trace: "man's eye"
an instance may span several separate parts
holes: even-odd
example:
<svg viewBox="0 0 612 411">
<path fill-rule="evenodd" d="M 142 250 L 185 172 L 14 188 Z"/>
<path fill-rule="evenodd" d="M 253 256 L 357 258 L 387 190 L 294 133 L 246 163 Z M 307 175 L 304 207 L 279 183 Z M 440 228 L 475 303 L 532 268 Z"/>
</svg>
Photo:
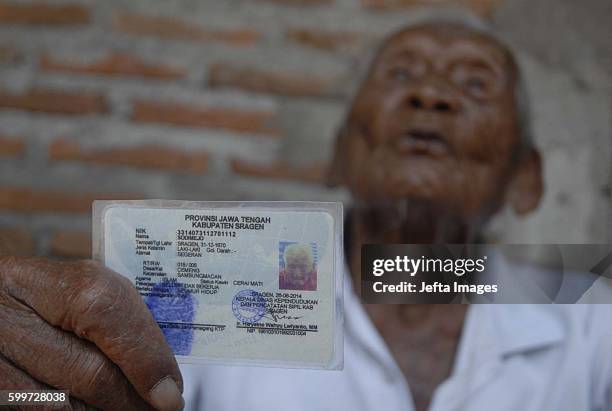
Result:
<svg viewBox="0 0 612 411">
<path fill-rule="evenodd" d="M 482 93 L 486 92 L 487 88 L 487 82 L 481 78 L 477 77 L 470 77 L 466 79 L 465 83 L 464 83 L 466 88 L 471 91 L 478 93 Z"/>
<path fill-rule="evenodd" d="M 411 76 L 411 75 L 410 71 L 406 68 L 402 67 L 395 67 L 390 70 L 390 77 L 394 80 L 400 81 L 404 81 L 408 80 Z"/>
</svg>

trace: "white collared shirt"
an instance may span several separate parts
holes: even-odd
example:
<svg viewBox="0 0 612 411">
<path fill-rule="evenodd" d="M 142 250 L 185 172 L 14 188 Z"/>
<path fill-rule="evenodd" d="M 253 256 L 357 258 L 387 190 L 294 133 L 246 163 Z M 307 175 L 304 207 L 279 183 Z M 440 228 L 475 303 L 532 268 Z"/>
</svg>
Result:
<svg viewBox="0 0 612 411">
<path fill-rule="evenodd" d="M 438 387 L 432 399 L 429 411 L 612 411 L 612 305 L 471 305 L 468 311 L 452 375 Z M 370 320 L 347 279 L 344 292 L 345 322 L 344 351 L 344 371 L 328 371 L 228 366 L 181 365 L 185 387 L 186 410 L 229 411 L 316 411 L 320 410 L 341 411 L 413 411 L 414 407 L 409 388 L 390 351 Z"/>
</svg>

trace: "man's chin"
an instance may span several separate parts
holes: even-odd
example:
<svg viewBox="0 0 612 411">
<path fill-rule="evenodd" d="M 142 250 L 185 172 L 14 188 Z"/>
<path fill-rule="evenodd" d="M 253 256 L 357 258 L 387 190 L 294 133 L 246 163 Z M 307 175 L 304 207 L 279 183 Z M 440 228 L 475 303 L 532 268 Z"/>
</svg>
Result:
<svg viewBox="0 0 612 411">
<path fill-rule="evenodd" d="M 439 208 L 440 204 L 444 204 L 444 200 L 432 195 L 427 192 L 423 192 L 412 188 L 402 187 L 385 187 L 383 188 L 379 186 L 376 194 L 371 193 L 365 198 L 356 198 L 357 202 L 361 207 L 386 209 L 388 208 L 395 209 L 408 207 L 409 208 L 417 208 L 421 210 L 429 208 Z"/>
<path fill-rule="evenodd" d="M 411 200 L 422 202 L 429 202 L 437 204 L 449 202 L 449 194 L 456 190 L 448 185 L 452 179 L 448 174 L 446 164 L 440 162 L 428 163 L 427 168 L 418 162 L 402 163 L 390 159 L 389 164 L 372 166 L 379 172 L 372 172 L 352 189 L 353 195 L 364 203 L 396 203 L 400 201 Z"/>
<path fill-rule="evenodd" d="M 411 175 L 390 176 L 385 182 L 382 182 L 382 191 L 383 197 L 393 201 L 404 200 L 413 200 L 437 202 L 442 201 L 440 194 L 444 193 L 436 183 L 431 180 L 430 176 L 420 176 L 416 173 Z"/>
</svg>

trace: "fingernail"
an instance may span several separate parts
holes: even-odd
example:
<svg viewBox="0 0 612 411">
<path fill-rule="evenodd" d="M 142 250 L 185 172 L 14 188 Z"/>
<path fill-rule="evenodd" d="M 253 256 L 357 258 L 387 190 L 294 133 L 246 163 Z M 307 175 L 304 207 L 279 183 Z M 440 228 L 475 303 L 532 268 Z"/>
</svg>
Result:
<svg viewBox="0 0 612 411">
<path fill-rule="evenodd" d="M 184 407 L 184 401 L 176 383 L 169 375 L 158 382 L 150 391 L 150 396 L 151 404 L 159 411 L 181 411 Z"/>
</svg>

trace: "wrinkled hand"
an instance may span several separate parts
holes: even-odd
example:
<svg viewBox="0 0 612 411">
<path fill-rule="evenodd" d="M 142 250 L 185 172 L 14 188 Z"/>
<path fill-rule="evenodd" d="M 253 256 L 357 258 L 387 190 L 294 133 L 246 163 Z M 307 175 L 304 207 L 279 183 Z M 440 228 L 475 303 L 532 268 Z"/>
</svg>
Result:
<svg viewBox="0 0 612 411">
<path fill-rule="evenodd" d="M 173 354 L 139 294 L 127 279 L 93 261 L 67 262 L 55 262 L 40 258 L 0 257 L 0 389 L 56 389 L 69 390 L 71 398 L 69 409 L 85 409 L 88 405 L 105 410 L 178 410 L 182 408 L 182 378 Z"/>
</svg>

